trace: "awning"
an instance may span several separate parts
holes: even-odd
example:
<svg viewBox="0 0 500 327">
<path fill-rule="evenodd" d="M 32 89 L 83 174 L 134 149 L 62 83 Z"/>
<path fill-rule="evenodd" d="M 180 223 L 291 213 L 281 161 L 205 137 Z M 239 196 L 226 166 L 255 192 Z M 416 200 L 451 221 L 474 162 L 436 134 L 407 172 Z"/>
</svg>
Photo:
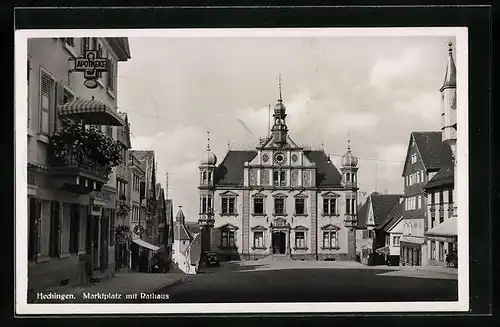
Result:
<svg viewBox="0 0 500 327">
<path fill-rule="evenodd" d="M 91 100 L 85 100 L 79 99 L 67 103 L 59 107 L 59 115 L 78 120 L 82 120 L 84 125 L 93 125 L 116 126 L 124 126 L 125 124 L 122 118 L 114 111 L 102 102 Z"/>
<path fill-rule="evenodd" d="M 154 251 L 158 251 L 160 248 L 141 239 L 133 239 L 132 241 L 140 246 L 147 248 Z"/>
<path fill-rule="evenodd" d="M 384 247 L 376 249 L 376 252 L 382 254 L 389 254 L 390 252 L 389 247 L 387 246 Z"/>
<path fill-rule="evenodd" d="M 443 236 L 457 236 L 457 218 L 455 217 L 451 217 L 449 218 L 444 220 L 443 222 L 427 232 L 426 231 L 426 235 Z"/>
</svg>

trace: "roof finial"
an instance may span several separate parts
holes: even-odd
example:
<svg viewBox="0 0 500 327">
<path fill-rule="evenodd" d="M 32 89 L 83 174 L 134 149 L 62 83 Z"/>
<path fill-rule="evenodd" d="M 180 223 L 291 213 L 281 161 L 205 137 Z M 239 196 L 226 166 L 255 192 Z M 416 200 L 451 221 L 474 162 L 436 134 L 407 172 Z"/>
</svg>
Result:
<svg viewBox="0 0 500 327">
<path fill-rule="evenodd" d="M 351 151 L 350 142 L 350 137 L 348 140 L 348 148 L 347 146 L 348 151 Z"/>
<path fill-rule="evenodd" d="M 282 90 L 281 79 L 281 75 L 280 73 L 278 78 L 279 80 L 279 100 L 277 101 L 281 102 L 283 101 L 282 98 Z"/>
<path fill-rule="evenodd" d="M 207 142 L 208 140 L 207 145 L 207 151 L 210 151 L 210 132 L 211 131 L 207 130 Z"/>
<path fill-rule="evenodd" d="M 451 39 L 448 44 L 449 48 L 449 52 L 451 55 L 453 50 L 452 49 L 452 45 L 453 45 L 451 41 Z"/>
</svg>

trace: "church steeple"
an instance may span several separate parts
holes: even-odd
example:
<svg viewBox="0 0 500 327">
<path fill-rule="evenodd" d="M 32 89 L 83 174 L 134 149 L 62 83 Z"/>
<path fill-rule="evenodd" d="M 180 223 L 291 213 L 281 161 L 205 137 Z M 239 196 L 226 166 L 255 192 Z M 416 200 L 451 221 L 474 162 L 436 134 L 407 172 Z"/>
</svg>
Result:
<svg viewBox="0 0 500 327">
<path fill-rule="evenodd" d="M 454 62 L 453 55 L 452 43 L 450 41 L 448 44 L 449 49 L 448 50 L 449 55 L 448 56 L 448 60 L 443 85 L 440 90 L 442 92 L 444 89 L 449 88 L 456 88 L 456 67 Z"/>
<path fill-rule="evenodd" d="M 286 125 L 286 108 L 283 103 L 282 92 L 281 77 L 280 73 L 279 78 L 279 98 L 277 103 L 274 107 L 274 115 L 273 113 L 274 120 L 274 124 L 271 130 L 273 135 L 274 143 L 280 146 L 284 146 L 287 142 L 287 135 L 288 129 Z"/>
</svg>

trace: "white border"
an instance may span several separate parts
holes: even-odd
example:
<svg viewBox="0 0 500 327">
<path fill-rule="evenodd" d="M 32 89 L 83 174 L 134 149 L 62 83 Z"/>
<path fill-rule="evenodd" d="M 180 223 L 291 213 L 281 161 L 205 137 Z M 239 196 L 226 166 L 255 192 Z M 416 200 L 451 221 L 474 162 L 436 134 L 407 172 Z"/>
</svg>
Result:
<svg viewBox="0 0 500 327">
<path fill-rule="evenodd" d="M 390 312 L 439 312 L 467 311 L 469 307 L 468 209 L 468 74 L 468 33 L 466 27 L 457 27 L 443 28 L 360 28 L 262 29 L 202 29 L 80 30 L 19 30 L 15 32 L 15 148 L 16 152 L 15 165 L 20 168 L 15 171 L 16 212 L 15 227 L 15 296 L 15 308 L 17 314 L 91 314 L 188 313 L 309 313 Z M 183 304 L 165 303 L 136 305 L 138 304 L 27 304 L 27 199 L 27 134 L 26 130 L 27 112 L 26 62 L 27 54 L 27 38 L 66 37 L 80 37 L 89 36 L 112 37 L 184 38 L 193 37 L 321 37 L 368 37 L 441 36 L 455 36 L 457 76 L 458 137 L 457 144 L 458 161 L 457 168 L 457 176 L 458 228 L 459 241 L 458 248 L 459 264 L 458 273 L 458 302 L 384 302 L 372 303 L 366 302 L 344 303 L 232 303 Z M 443 56 L 447 55 L 443 45 Z"/>
</svg>

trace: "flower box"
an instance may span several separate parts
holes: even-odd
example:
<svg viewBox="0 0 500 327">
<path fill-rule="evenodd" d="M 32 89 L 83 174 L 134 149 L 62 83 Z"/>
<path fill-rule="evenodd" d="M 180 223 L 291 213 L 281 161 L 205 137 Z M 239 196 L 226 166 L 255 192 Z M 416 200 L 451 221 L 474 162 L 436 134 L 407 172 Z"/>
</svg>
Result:
<svg viewBox="0 0 500 327">
<path fill-rule="evenodd" d="M 52 155 L 52 162 L 53 166 L 73 166 L 88 169 L 97 174 L 108 176 L 111 172 L 111 168 L 121 164 L 122 158 L 120 145 L 110 137 L 106 135 L 100 130 L 93 128 L 87 128 L 79 123 L 75 123 L 68 119 L 61 120 L 62 129 L 54 134 L 50 137 L 50 143 Z"/>
</svg>

